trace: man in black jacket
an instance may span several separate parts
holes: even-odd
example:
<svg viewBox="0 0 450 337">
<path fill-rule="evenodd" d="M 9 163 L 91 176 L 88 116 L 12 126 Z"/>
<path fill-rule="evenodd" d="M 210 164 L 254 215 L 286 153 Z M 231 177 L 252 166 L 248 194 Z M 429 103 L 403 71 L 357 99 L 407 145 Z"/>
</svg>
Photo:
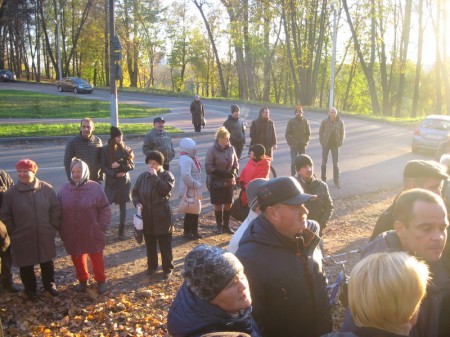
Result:
<svg viewBox="0 0 450 337">
<path fill-rule="evenodd" d="M 253 315 L 264 336 L 303 337 L 316 337 L 331 331 L 332 323 L 325 280 L 325 274 L 322 267 L 322 255 L 319 245 L 320 239 L 317 234 L 319 226 L 315 221 L 307 220 L 307 211 L 303 204 L 314 196 L 305 193 L 296 179 L 292 177 L 277 177 L 263 184 L 257 192 L 257 198 L 262 214 L 252 221 L 241 240 L 236 255 L 242 263 L 249 282 L 253 304 Z"/>
<path fill-rule="evenodd" d="M 235 105 L 231 105 L 231 114 L 228 118 L 222 125 L 227 129 L 230 134 L 230 141 L 231 145 L 235 148 L 236 154 L 239 160 L 241 158 L 242 152 L 245 145 L 245 127 L 243 121 L 239 118 L 240 112 L 240 106 L 233 104 Z"/>
<path fill-rule="evenodd" d="M 78 158 L 87 163 L 90 173 L 89 179 L 98 182 L 103 180 L 100 167 L 100 154 L 102 146 L 103 145 L 101 139 L 93 134 L 95 129 L 94 122 L 91 118 L 82 118 L 80 125 L 80 134 L 72 138 L 66 145 L 64 157 L 64 165 L 67 177 L 70 181 L 71 172 L 70 171 L 70 165 L 73 158 Z"/>
</svg>

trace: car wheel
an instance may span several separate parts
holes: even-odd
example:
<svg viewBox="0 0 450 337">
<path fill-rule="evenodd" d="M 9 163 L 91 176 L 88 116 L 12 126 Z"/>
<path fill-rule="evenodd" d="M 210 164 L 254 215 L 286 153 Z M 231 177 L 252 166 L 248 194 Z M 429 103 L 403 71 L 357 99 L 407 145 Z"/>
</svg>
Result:
<svg viewBox="0 0 450 337">
<path fill-rule="evenodd" d="M 63 92 L 63 88 L 60 86 L 57 87 L 57 88 L 59 92 Z"/>
<path fill-rule="evenodd" d="M 78 89 L 76 88 L 74 88 L 73 91 L 74 94 L 78 94 Z"/>
</svg>

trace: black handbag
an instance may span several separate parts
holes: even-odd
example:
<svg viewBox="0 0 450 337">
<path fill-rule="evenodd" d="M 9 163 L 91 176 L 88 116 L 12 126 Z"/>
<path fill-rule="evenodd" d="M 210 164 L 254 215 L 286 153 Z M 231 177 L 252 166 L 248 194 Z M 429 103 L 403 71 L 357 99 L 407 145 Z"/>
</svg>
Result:
<svg viewBox="0 0 450 337">
<path fill-rule="evenodd" d="M 207 180 L 206 182 L 208 190 L 212 190 L 210 189 L 216 190 L 221 189 L 227 187 L 227 178 L 218 177 L 213 175 L 209 175 L 207 176 Z"/>
<path fill-rule="evenodd" d="M 242 191 L 243 193 L 242 189 L 241 191 L 238 198 L 236 199 L 235 200 L 231 208 L 231 216 L 237 220 L 242 222 L 246 219 L 249 213 L 250 209 L 248 205 L 249 204 L 243 205 L 242 198 Z"/>
</svg>

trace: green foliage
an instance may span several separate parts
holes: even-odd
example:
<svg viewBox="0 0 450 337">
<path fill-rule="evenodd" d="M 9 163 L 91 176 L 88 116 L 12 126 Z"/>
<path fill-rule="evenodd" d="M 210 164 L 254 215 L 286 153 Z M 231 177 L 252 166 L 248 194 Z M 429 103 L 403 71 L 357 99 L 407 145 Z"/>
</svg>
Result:
<svg viewBox="0 0 450 337">
<path fill-rule="evenodd" d="M 0 118 L 30 118 L 34 119 L 47 118 L 65 118 L 69 119 L 73 118 L 80 119 L 86 116 L 90 116 L 94 118 L 106 118 L 110 117 L 110 103 L 96 100 L 81 99 L 71 96 L 63 96 L 49 95 L 25 91 L 7 90 L 0 90 Z M 119 116 L 123 118 L 144 118 L 155 115 L 167 113 L 167 109 L 145 107 L 126 104 L 119 104 Z"/>
</svg>

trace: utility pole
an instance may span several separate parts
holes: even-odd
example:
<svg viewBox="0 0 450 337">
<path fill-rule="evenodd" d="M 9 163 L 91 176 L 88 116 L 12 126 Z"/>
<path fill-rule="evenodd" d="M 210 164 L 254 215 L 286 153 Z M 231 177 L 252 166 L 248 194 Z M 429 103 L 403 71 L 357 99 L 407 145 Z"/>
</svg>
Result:
<svg viewBox="0 0 450 337">
<path fill-rule="evenodd" d="M 109 20 L 110 54 L 110 118 L 110 122 L 112 126 L 119 126 L 118 115 L 118 107 L 117 90 L 116 81 L 119 79 L 117 75 L 117 68 L 118 66 L 116 54 L 118 38 L 116 37 L 115 28 L 115 19 L 114 0 L 109 0 Z"/>
<path fill-rule="evenodd" d="M 334 94 L 335 74 L 336 52 L 337 29 L 337 16 L 336 7 L 333 3 L 331 6 L 331 10 L 333 13 L 333 37 L 332 52 L 331 69 L 330 90 L 329 104 L 329 108 L 333 107 L 334 101 Z"/>
</svg>

